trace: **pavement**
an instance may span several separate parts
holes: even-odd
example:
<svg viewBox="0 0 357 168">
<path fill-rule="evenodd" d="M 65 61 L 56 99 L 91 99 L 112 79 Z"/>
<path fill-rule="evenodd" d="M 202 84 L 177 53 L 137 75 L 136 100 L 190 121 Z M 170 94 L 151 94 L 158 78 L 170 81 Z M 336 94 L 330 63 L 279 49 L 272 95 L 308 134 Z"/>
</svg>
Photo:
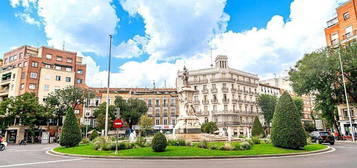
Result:
<svg viewBox="0 0 357 168">
<path fill-rule="evenodd" d="M 29 144 L 24 146 L 14 145 L 9 145 L 6 150 L 0 153 L 0 168 L 11 167 L 42 168 L 94 168 L 101 167 L 130 168 L 178 168 L 182 167 L 187 168 L 222 168 L 220 167 L 228 168 L 232 167 L 237 168 L 287 168 L 340 168 L 348 168 L 357 167 L 357 162 L 356 158 L 357 152 L 357 144 L 343 143 L 337 143 L 331 147 L 337 150 L 316 154 L 312 154 L 304 156 L 272 157 L 266 158 L 248 158 L 226 159 L 208 159 L 186 160 L 143 160 L 107 159 L 81 158 L 62 156 L 52 155 L 48 153 L 48 150 L 56 146 L 52 144 L 44 145 L 40 144 L 34 145 Z"/>
</svg>

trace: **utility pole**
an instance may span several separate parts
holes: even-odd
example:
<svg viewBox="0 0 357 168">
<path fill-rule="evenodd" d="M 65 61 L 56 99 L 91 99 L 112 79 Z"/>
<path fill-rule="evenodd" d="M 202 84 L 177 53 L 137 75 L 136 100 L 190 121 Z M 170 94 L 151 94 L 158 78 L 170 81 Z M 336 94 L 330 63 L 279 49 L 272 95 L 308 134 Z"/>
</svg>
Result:
<svg viewBox="0 0 357 168">
<path fill-rule="evenodd" d="M 338 52 L 339 59 L 341 71 L 342 75 L 341 73 L 343 84 L 344 90 L 346 102 L 347 110 L 348 115 L 350 124 L 352 139 L 353 143 L 355 140 L 354 135 L 354 131 L 352 121 L 351 114 L 350 110 L 348 97 L 347 92 L 345 81 L 344 73 L 343 68 L 341 56 L 340 51 L 341 53 L 341 47 L 340 50 Z"/>
<path fill-rule="evenodd" d="M 107 97 L 106 106 L 105 123 L 105 138 L 108 138 L 108 121 L 109 105 L 109 95 L 110 79 L 110 75 L 111 59 L 111 47 L 112 39 L 112 35 L 109 35 L 110 39 L 109 51 L 108 62 L 108 72 L 107 89 Z"/>
</svg>

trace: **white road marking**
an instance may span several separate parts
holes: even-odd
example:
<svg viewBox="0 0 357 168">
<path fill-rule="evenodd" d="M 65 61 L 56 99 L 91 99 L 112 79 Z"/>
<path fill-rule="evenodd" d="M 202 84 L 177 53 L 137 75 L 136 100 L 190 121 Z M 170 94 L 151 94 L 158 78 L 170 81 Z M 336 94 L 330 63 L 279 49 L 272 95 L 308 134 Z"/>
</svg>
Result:
<svg viewBox="0 0 357 168">
<path fill-rule="evenodd" d="M 84 158 L 78 158 L 76 159 L 70 159 L 62 160 L 46 161 L 39 162 L 25 163 L 18 164 L 4 165 L 0 165 L 0 168 L 11 167 L 25 166 L 30 165 L 44 164 L 53 163 L 66 162 L 73 161 L 84 160 Z"/>
</svg>

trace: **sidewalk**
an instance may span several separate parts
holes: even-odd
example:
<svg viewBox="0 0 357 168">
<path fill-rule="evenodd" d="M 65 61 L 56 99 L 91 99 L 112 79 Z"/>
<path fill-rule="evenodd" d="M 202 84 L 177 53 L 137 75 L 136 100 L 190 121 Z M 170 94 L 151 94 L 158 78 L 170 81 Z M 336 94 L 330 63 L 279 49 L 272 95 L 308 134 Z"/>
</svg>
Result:
<svg viewBox="0 0 357 168">
<path fill-rule="evenodd" d="M 350 143 L 357 144 L 357 141 L 353 141 L 355 142 L 348 140 L 343 140 L 345 141 L 341 140 L 336 140 L 336 143 Z"/>
</svg>

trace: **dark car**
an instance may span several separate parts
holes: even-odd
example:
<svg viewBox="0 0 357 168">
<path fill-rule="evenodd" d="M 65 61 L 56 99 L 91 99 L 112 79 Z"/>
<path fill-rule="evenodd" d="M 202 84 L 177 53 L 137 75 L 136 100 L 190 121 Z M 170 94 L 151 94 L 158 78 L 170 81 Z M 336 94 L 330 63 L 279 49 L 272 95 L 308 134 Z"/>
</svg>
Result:
<svg viewBox="0 0 357 168">
<path fill-rule="evenodd" d="M 319 143 L 319 144 L 326 143 L 331 143 L 329 144 L 334 145 L 335 141 L 335 140 L 334 136 L 329 133 L 331 132 L 318 131 L 314 131 L 310 133 L 311 139 L 312 137 L 312 142 Z"/>
</svg>

